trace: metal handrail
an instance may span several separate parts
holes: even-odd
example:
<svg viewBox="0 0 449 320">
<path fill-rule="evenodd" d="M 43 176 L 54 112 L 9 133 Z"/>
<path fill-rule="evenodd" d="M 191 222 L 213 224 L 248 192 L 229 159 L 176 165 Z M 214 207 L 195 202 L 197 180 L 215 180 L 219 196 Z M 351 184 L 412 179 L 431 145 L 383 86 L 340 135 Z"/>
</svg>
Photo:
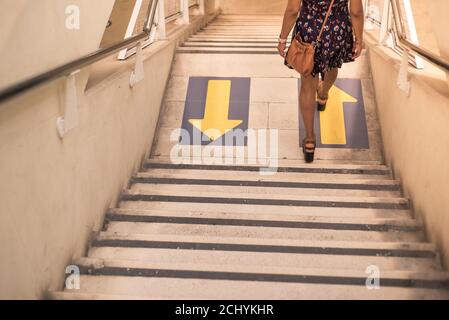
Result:
<svg viewBox="0 0 449 320">
<path fill-rule="evenodd" d="M 390 0 L 391 5 L 393 10 L 393 18 L 397 32 L 397 39 L 400 44 L 408 50 L 415 54 L 420 56 L 429 62 L 437 66 L 447 72 L 449 72 L 449 60 L 438 56 L 432 52 L 428 50 L 423 48 L 407 39 L 407 36 L 405 31 L 404 22 L 401 15 L 399 8 L 400 6 L 398 0 Z"/>
<path fill-rule="evenodd" d="M 36 87 L 69 75 L 76 71 L 92 64 L 122 50 L 134 45 L 150 36 L 153 27 L 157 5 L 159 0 L 150 0 L 150 1 L 146 15 L 143 31 L 139 34 L 116 43 L 106 48 L 98 50 L 87 55 L 55 68 L 8 87 L 0 91 L 0 103 L 2 103 Z"/>
</svg>

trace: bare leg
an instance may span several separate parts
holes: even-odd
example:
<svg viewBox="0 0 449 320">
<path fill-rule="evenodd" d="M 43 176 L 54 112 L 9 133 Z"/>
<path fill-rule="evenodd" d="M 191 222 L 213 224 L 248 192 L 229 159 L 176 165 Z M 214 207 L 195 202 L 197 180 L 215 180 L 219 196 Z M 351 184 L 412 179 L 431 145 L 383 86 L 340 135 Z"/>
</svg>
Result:
<svg viewBox="0 0 449 320">
<path fill-rule="evenodd" d="M 315 140 L 314 121 L 316 109 L 316 96 L 318 81 L 318 77 L 308 76 L 310 77 L 301 77 L 301 90 L 299 99 L 302 116 L 304 123 L 306 131 L 306 139 L 310 139 Z M 306 147 L 308 148 L 312 148 L 315 146 L 312 144 L 307 144 Z"/>
<path fill-rule="evenodd" d="M 320 98 L 325 99 L 327 99 L 329 91 L 332 87 L 334 84 L 338 76 L 338 68 L 334 68 L 326 72 L 324 79 L 321 84 L 319 88 L 319 92 L 318 93 Z"/>
</svg>

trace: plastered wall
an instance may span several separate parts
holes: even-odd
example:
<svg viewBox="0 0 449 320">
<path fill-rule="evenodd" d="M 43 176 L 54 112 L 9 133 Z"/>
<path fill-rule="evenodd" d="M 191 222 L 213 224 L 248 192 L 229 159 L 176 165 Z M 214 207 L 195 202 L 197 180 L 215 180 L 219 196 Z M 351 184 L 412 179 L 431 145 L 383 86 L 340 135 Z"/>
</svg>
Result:
<svg viewBox="0 0 449 320">
<path fill-rule="evenodd" d="M 115 72 L 85 92 L 86 83 L 91 69 L 86 67 L 76 77 L 79 117 L 79 125 L 63 139 L 59 137 L 56 126 L 56 119 L 64 114 L 64 80 L 54 81 L 0 105 L 0 299 L 42 299 L 49 290 L 61 290 L 64 283 L 66 266 L 84 254 L 92 232 L 100 231 L 107 208 L 115 205 L 120 194 L 150 151 L 176 46 L 180 38 L 198 29 L 205 20 L 198 18 L 188 26 L 179 26 L 178 31 L 166 41 L 159 41 L 144 50 L 145 79 L 131 89 L 129 84 L 134 58 L 126 62 L 118 62 L 119 66 Z M 23 58 L 21 51 L 16 54 L 2 52 L 2 70 L 2 81 L 21 78 L 41 71 L 97 49 L 112 7 L 109 0 L 96 1 L 72 0 L 83 8 L 93 10 L 97 16 L 89 27 L 90 31 L 82 39 L 76 36 L 59 48 L 60 38 L 67 34 L 64 30 L 45 36 L 46 47 L 39 47 L 27 63 L 14 70 L 12 66 Z M 14 40 L 4 36 L 19 25 L 16 19 L 34 16 L 27 11 L 39 8 L 27 8 L 25 4 L 40 3 L 46 8 L 47 21 L 43 25 L 51 29 L 51 20 L 55 29 L 64 17 L 61 4 L 66 0 L 19 1 L 7 0 L 0 2 L 3 10 L 5 3 L 13 18 L 0 22 L 9 29 L 2 30 L 1 44 L 7 43 L 17 50 L 24 47 L 32 54 L 31 38 L 36 30 L 20 29 L 21 35 Z M 35 16 L 33 21 L 37 26 L 42 18 Z M 82 26 L 87 24 L 88 18 L 82 18 Z M 0 9 L 1 18 L 7 15 Z"/>
<path fill-rule="evenodd" d="M 411 90 L 409 95 L 399 89 L 396 83 L 398 77 L 400 58 L 390 50 L 379 46 L 373 42 L 368 42 L 369 54 L 374 83 L 386 162 L 392 167 L 397 178 L 401 180 L 406 196 L 412 199 L 415 216 L 424 223 L 429 240 L 435 243 L 442 254 L 442 261 L 447 270 L 449 266 L 449 199 L 447 195 L 449 190 L 449 168 L 448 164 L 449 154 L 449 90 L 445 85 L 443 76 L 432 78 L 410 68 L 411 73 L 410 78 Z"/>
</svg>

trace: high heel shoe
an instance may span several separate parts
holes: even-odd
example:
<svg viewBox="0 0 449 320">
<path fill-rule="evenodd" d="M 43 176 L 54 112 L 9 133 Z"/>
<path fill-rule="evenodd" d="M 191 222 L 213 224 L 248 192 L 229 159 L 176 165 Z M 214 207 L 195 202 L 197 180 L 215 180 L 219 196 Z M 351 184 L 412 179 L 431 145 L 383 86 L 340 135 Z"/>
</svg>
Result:
<svg viewBox="0 0 449 320">
<path fill-rule="evenodd" d="M 306 138 L 303 140 L 302 149 L 303 147 L 304 158 L 306 163 L 311 163 L 314 161 L 314 157 L 316 148 L 316 139 Z M 311 145 L 309 144 L 313 144 L 313 148 L 307 147 L 307 145 Z"/>
<path fill-rule="evenodd" d="M 321 91 L 322 85 L 322 81 L 320 81 L 319 85 L 318 83 L 317 96 L 317 110 L 321 112 L 325 111 L 326 109 L 327 104 L 328 100 L 328 97 L 325 98 L 321 97 L 319 92 Z"/>
</svg>

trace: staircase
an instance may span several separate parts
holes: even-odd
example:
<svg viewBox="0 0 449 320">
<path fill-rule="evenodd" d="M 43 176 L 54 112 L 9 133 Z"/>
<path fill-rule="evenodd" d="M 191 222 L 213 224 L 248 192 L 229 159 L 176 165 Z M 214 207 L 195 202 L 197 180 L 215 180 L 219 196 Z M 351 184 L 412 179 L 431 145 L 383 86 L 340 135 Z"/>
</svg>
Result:
<svg viewBox="0 0 449 320">
<path fill-rule="evenodd" d="M 54 299 L 332 299 L 449 299 L 449 276 L 442 269 L 435 246 L 427 241 L 421 225 L 413 216 L 409 200 L 403 197 L 399 181 L 395 180 L 390 169 L 383 164 L 380 137 L 369 73 L 364 59 L 342 71 L 343 76 L 350 74 L 363 80 L 370 142 L 370 149 L 360 150 L 320 148 L 317 161 L 311 165 L 304 164 L 298 142 L 297 120 L 292 116 L 297 110 L 297 91 L 284 93 L 283 88 L 295 88 L 297 79 L 291 71 L 283 67 L 273 48 L 282 17 L 238 16 L 220 16 L 210 25 L 187 41 L 178 51 L 152 155 L 132 179 L 128 190 L 123 193 L 119 206 L 107 213 L 103 231 L 92 240 L 87 257 L 75 261 L 81 270 L 80 290 L 67 290 L 51 293 Z M 206 165 L 194 161 L 177 166 L 170 161 L 170 150 L 174 143 L 169 140 L 170 132 L 181 125 L 188 80 L 192 76 L 247 76 L 252 78 L 249 127 L 281 127 L 278 174 L 260 176 L 258 165 Z M 368 278 L 379 275 L 381 288 L 376 287 Z M 263 63 L 264 68 L 255 68 L 252 59 Z"/>
<path fill-rule="evenodd" d="M 282 20 L 276 16 L 220 16 L 214 23 L 198 33 L 192 36 L 179 48 L 178 52 L 183 53 L 200 53 L 211 54 L 215 53 L 254 54 L 277 54 L 277 41 Z"/>
</svg>

